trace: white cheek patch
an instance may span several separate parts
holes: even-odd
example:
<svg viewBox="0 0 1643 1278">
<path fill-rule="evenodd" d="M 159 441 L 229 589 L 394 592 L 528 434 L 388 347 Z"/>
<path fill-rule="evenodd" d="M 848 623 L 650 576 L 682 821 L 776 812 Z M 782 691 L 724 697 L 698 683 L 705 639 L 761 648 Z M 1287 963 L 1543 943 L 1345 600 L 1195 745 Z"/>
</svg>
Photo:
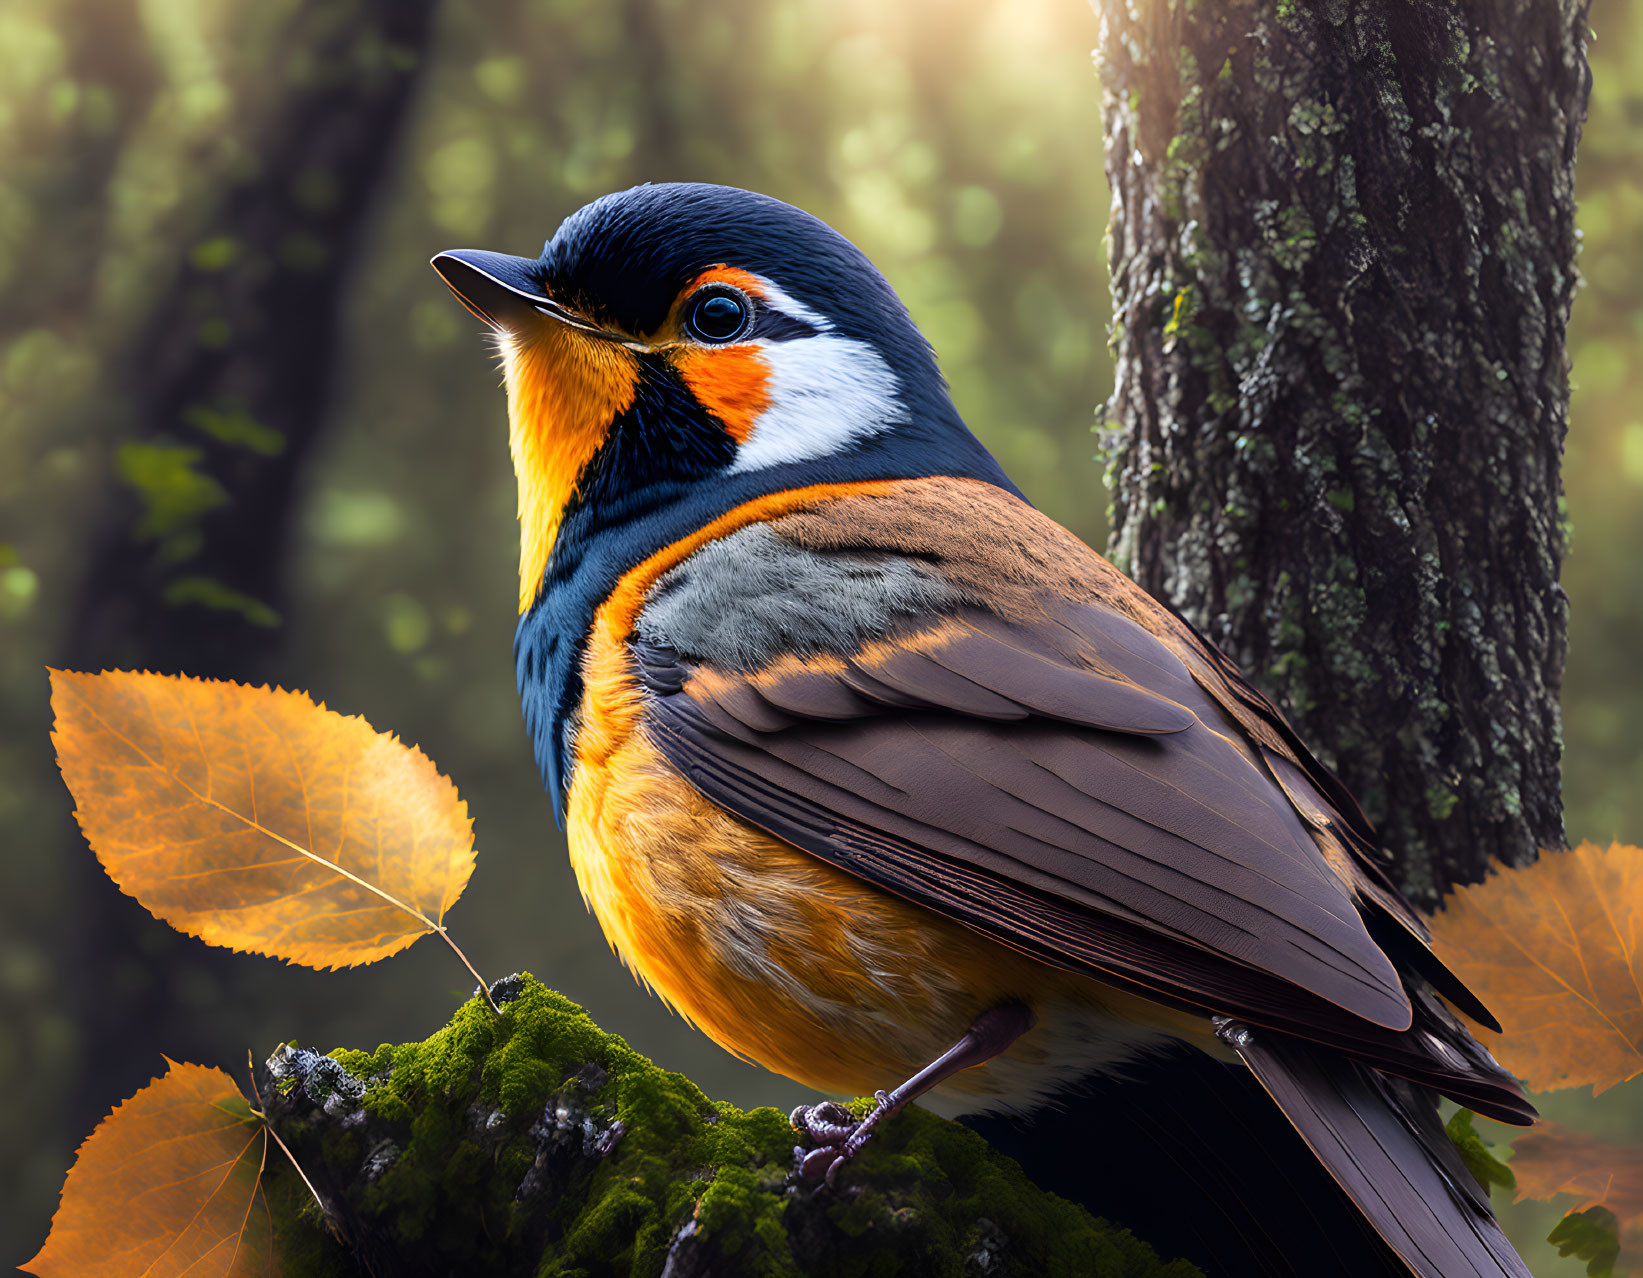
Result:
<svg viewBox="0 0 1643 1278">
<path fill-rule="evenodd" d="M 769 369 L 770 406 L 758 417 L 749 440 L 740 449 L 730 470 L 735 473 L 825 456 L 842 450 L 849 443 L 881 432 L 907 420 L 896 378 L 881 356 L 865 342 L 824 331 L 815 336 L 758 344 Z M 818 327 L 799 305 L 784 297 L 781 309 Z"/>
<path fill-rule="evenodd" d="M 755 276 L 760 285 L 761 299 L 765 305 L 791 318 L 799 320 L 824 333 L 831 331 L 834 326 L 828 319 L 795 299 L 773 281 L 763 276 Z"/>
</svg>

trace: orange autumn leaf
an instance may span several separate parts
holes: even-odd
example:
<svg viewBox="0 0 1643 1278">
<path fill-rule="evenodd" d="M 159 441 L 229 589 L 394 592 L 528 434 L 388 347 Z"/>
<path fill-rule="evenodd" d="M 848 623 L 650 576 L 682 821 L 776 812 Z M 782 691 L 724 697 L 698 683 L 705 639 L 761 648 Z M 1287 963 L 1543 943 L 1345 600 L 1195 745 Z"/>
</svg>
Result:
<svg viewBox="0 0 1643 1278">
<path fill-rule="evenodd" d="M 1483 883 L 1456 889 L 1432 924 L 1436 954 L 1491 1008 L 1505 1028 L 1501 1036 L 1478 1031 L 1498 1060 L 1536 1091 L 1590 1085 L 1597 1094 L 1643 1071 L 1643 850 L 1618 844 L 1605 849 L 1587 842 L 1572 851 L 1545 854 L 1530 866 L 1494 870 Z"/>
<path fill-rule="evenodd" d="M 229 1076 L 221 1070 L 167 1061 L 170 1070 L 114 1110 L 84 1142 L 67 1177 L 47 1241 L 39 1253 L 21 1268 L 41 1278 L 79 1275 L 211 1278 L 273 1278 L 277 1273 L 271 1218 L 259 1183 L 268 1143 L 265 1129 Z"/>
<path fill-rule="evenodd" d="M 1517 1181 L 1517 1201 L 1528 1199 L 1549 1200 L 1560 1195 L 1572 1195 L 1580 1201 L 1569 1210 L 1580 1211 L 1599 1204 L 1609 1209 L 1619 1220 L 1623 1235 L 1632 1234 L 1643 1220 L 1643 1148 L 1616 1146 L 1544 1120 L 1513 1142 L 1512 1169 Z"/>
<path fill-rule="evenodd" d="M 369 963 L 395 953 L 430 931 L 443 931 L 443 916 L 463 891 L 473 867 L 471 820 L 453 785 L 417 750 L 371 728 L 363 719 L 330 712 L 301 693 L 157 674 L 52 672 L 53 742 L 82 830 L 107 871 L 123 890 L 172 926 L 216 944 L 323 968 Z"/>
</svg>

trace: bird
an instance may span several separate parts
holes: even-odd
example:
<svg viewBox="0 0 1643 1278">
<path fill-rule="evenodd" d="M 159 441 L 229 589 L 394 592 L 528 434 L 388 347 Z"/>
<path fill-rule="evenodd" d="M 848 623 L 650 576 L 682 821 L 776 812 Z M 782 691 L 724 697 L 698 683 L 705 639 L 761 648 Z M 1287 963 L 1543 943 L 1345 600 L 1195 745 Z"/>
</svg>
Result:
<svg viewBox="0 0 1643 1278">
<path fill-rule="evenodd" d="M 1430 1278 L 1527 1274 L 1440 1121 L 1439 1096 L 1504 1123 L 1528 1124 L 1536 1111 L 1452 1009 L 1498 1029 L 1488 1010 L 1433 953 L 1425 920 L 1395 886 L 1371 825 L 1342 783 L 1312 755 L 1278 709 L 1187 623 L 1028 501 L 959 416 L 930 346 L 887 280 L 853 243 L 811 214 L 769 196 L 707 183 L 655 183 L 604 196 L 565 218 L 537 258 L 452 249 L 431 264 L 496 345 L 505 389 L 520 531 L 516 674 L 526 726 L 584 898 L 613 949 L 649 989 L 727 1050 L 823 1093 L 877 1097 L 865 1118 L 831 1101 L 795 1109 L 795 1178 L 825 1194 L 895 1113 L 914 1101 L 980 1129 L 1039 1181 L 1217 1274 L 1407 1274 Z"/>
</svg>

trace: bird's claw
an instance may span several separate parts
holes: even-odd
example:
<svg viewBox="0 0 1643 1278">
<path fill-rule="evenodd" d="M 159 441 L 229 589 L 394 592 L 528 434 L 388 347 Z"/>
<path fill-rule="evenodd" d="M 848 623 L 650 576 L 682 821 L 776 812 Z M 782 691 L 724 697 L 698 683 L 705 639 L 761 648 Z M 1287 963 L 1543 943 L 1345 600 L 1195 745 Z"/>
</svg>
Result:
<svg viewBox="0 0 1643 1278">
<path fill-rule="evenodd" d="M 793 1128 L 812 1142 L 815 1147 L 794 1146 L 795 1172 L 800 1180 L 811 1183 L 822 1182 L 832 1188 L 840 1169 L 863 1148 L 872 1137 L 874 1127 L 890 1111 L 890 1096 L 881 1090 L 876 1095 L 877 1105 L 867 1116 L 858 1119 L 844 1106 L 831 1101 L 812 1106 L 800 1106 L 791 1111 L 790 1122 Z"/>
<path fill-rule="evenodd" d="M 808 1137 L 815 1145 L 823 1147 L 841 1145 L 856 1129 L 861 1121 L 844 1106 L 828 1100 L 816 1105 L 802 1105 L 795 1108 L 790 1115 L 790 1124 L 795 1130 Z"/>
<path fill-rule="evenodd" d="M 809 1149 L 799 1146 L 794 1146 L 795 1173 L 800 1180 L 807 1183 L 822 1181 L 830 1182 L 833 1167 L 842 1160 L 841 1148 L 831 1146 Z"/>
</svg>

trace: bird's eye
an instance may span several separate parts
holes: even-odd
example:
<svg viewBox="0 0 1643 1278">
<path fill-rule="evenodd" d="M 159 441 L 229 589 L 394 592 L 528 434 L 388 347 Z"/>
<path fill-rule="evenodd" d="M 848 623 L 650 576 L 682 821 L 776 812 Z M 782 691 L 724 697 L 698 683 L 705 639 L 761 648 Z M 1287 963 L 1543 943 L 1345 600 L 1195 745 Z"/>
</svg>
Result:
<svg viewBox="0 0 1643 1278">
<path fill-rule="evenodd" d="M 729 342 L 742 334 L 748 325 L 752 309 L 748 299 L 739 291 L 723 285 L 705 287 L 698 291 L 689 302 L 686 314 L 686 326 L 691 335 L 705 342 L 716 343 Z"/>
</svg>

